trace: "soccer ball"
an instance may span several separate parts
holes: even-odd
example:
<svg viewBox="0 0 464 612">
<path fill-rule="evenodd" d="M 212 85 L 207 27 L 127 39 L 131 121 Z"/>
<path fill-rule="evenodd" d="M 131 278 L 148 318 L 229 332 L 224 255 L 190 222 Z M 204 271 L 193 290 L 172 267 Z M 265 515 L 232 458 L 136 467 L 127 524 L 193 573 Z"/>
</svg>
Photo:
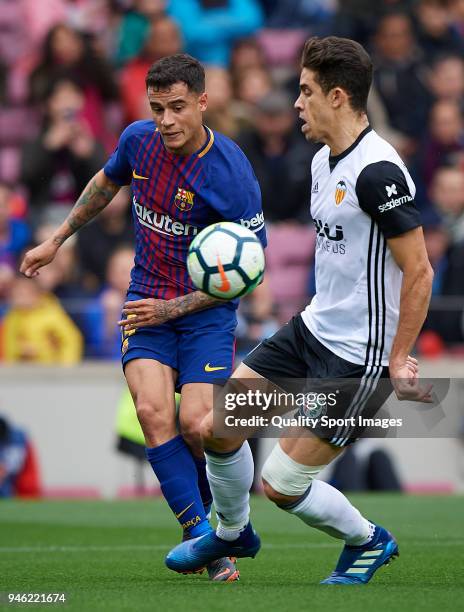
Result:
<svg viewBox="0 0 464 612">
<path fill-rule="evenodd" d="M 187 259 L 187 266 L 189 274 L 195 286 L 202 291 L 214 297 L 225 299 L 231 299 L 240 297 L 250 292 L 260 283 L 264 273 L 265 263 L 264 252 L 260 241 L 252 231 L 239 224 L 231 222 L 219 222 L 205 228 L 195 237 L 190 246 Z"/>
</svg>

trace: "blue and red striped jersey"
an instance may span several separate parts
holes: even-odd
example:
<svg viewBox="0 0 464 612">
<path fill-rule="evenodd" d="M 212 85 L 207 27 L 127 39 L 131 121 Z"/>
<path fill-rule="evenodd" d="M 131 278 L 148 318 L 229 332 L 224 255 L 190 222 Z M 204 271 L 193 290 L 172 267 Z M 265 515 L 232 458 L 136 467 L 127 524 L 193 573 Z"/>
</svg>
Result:
<svg viewBox="0 0 464 612">
<path fill-rule="evenodd" d="M 187 272 L 186 261 L 189 246 L 194 237 L 206 226 L 222 220 L 238 222 L 253 230 L 266 247 L 266 238 L 259 185 L 249 162 L 239 147 L 230 139 L 205 127 L 207 138 L 203 147 L 192 155 L 180 156 L 167 151 L 153 121 L 143 120 L 129 125 L 122 134 L 117 147 L 104 167 L 105 176 L 118 185 L 131 185 L 136 245 L 135 264 L 131 274 L 130 290 L 161 299 L 170 299 L 195 290 Z"/>
</svg>

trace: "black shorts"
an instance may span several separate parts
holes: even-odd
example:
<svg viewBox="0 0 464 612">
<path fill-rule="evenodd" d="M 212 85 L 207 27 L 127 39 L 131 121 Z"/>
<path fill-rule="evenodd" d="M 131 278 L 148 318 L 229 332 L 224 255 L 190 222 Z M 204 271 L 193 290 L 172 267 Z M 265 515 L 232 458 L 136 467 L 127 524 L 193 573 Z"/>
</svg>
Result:
<svg viewBox="0 0 464 612">
<path fill-rule="evenodd" d="M 317 436 L 336 446 L 343 447 L 352 443 L 367 431 L 360 424 L 363 419 L 372 418 L 377 414 L 393 390 L 389 377 L 389 368 L 381 365 L 365 365 L 353 364 L 338 356 L 319 342 L 306 326 L 301 315 L 296 315 L 270 338 L 265 340 L 249 353 L 243 361 L 248 367 L 281 388 L 292 392 L 296 389 L 291 380 L 309 381 L 305 391 L 328 392 L 336 387 L 337 399 L 335 406 L 325 405 L 318 415 L 320 423 L 311 431 Z M 324 421 L 330 419 L 339 419 L 347 422 L 328 428 Z M 306 407 L 299 409 L 298 414 L 308 417 L 308 411 Z"/>
</svg>

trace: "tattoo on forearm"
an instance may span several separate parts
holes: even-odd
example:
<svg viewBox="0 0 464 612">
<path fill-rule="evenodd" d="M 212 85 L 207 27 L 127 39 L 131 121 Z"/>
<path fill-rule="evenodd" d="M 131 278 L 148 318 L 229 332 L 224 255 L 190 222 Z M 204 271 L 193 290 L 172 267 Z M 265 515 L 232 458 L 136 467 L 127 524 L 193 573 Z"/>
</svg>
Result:
<svg viewBox="0 0 464 612">
<path fill-rule="evenodd" d="M 194 292 L 166 302 L 166 304 L 169 314 L 169 318 L 176 318 L 189 313 L 205 309 L 225 302 L 222 300 L 214 298 L 200 291 L 196 291 Z"/>
<path fill-rule="evenodd" d="M 85 189 L 77 201 L 67 219 L 67 222 L 73 233 L 79 229 L 104 209 L 113 198 L 119 189 L 118 185 L 110 183 L 104 186 L 99 186 L 95 177 Z M 56 244 L 62 244 L 67 236 L 56 236 L 54 240 Z"/>
</svg>

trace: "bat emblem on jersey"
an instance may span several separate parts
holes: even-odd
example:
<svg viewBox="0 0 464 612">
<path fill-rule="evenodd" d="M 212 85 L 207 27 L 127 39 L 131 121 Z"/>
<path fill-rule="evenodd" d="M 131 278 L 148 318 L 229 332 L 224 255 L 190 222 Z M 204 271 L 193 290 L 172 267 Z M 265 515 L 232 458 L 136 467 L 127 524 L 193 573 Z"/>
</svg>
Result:
<svg viewBox="0 0 464 612">
<path fill-rule="evenodd" d="M 342 202 L 345 196 L 347 190 L 347 186 L 344 180 L 340 180 L 337 184 L 336 186 L 335 195 L 335 202 L 336 206 L 339 206 Z"/>
<path fill-rule="evenodd" d="M 178 186 L 176 197 L 175 195 L 174 202 L 175 204 L 181 211 L 186 212 L 191 210 L 194 204 L 194 193 Z"/>
</svg>

